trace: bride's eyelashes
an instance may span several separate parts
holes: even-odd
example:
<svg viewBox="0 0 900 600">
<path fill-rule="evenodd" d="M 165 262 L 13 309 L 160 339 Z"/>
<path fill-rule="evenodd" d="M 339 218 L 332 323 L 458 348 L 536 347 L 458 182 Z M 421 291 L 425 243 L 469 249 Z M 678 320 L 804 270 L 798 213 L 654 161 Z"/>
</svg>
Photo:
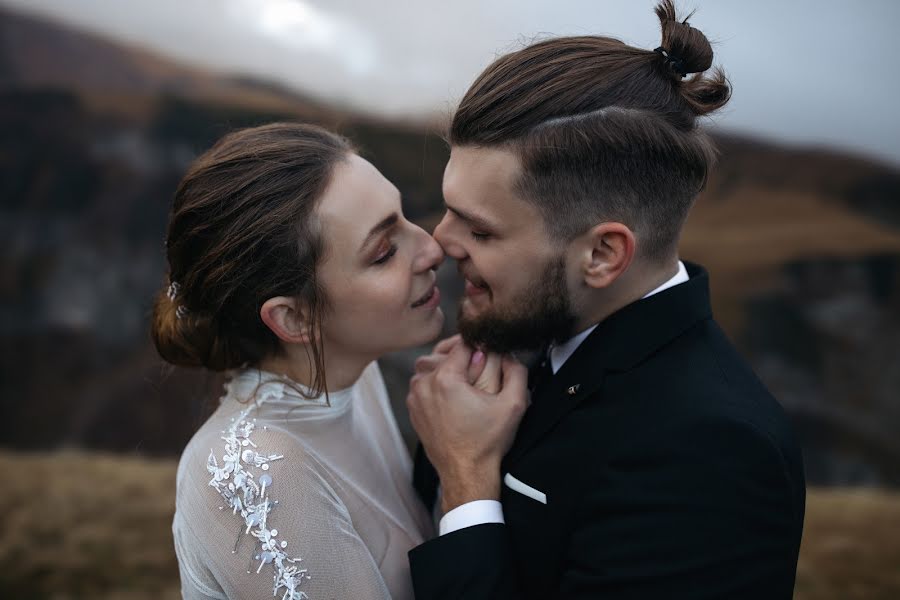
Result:
<svg viewBox="0 0 900 600">
<path fill-rule="evenodd" d="M 391 243 L 382 250 L 379 251 L 375 259 L 372 264 L 375 265 L 381 265 L 385 264 L 396 254 L 397 250 L 396 244 Z"/>
</svg>

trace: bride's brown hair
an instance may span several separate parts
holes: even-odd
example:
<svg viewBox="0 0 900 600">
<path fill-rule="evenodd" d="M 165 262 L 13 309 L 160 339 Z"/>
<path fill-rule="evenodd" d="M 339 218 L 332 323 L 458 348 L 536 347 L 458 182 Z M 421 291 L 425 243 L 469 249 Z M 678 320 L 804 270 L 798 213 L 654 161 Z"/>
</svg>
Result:
<svg viewBox="0 0 900 600">
<path fill-rule="evenodd" d="M 451 145 L 507 148 L 518 155 L 524 168 L 518 186 L 523 198 L 537 205 L 552 236 L 569 240 L 600 220 L 617 220 L 629 226 L 638 235 L 640 252 L 649 259 L 664 260 L 675 251 L 680 231 L 695 197 L 704 185 L 715 156 L 713 144 L 697 126 L 698 117 L 712 113 L 729 101 L 730 85 L 720 68 L 704 74 L 712 65 L 713 51 L 707 38 L 685 20 L 678 21 L 672 0 L 663 0 L 656 8 L 662 31 L 661 47 L 651 50 L 632 47 L 616 39 L 596 36 L 561 37 L 542 41 L 498 58 L 472 84 L 454 115 L 449 134 Z"/>
<path fill-rule="evenodd" d="M 347 140 L 319 127 L 304 124 L 278 123 L 229 133 L 195 161 L 177 188 L 169 218 L 166 246 L 169 274 L 155 300 L 150 332 L 160 356 L 171 364 L 220 371 L 259 363 L 263 358 L 280 353 L 280 341 L 259 317 L 262 304 L 274 295 L 300 298 L 310 312 L 311 337 L 310 358 L 316 376 L 311 387 L 317 393 L 324 390 L 324 360 L 318 334 L 328 301 L 317 279 L 316 267 L 325 251 L 314 209 L 329 184 L 334 167 L 354 150 Z"/>
</svg>

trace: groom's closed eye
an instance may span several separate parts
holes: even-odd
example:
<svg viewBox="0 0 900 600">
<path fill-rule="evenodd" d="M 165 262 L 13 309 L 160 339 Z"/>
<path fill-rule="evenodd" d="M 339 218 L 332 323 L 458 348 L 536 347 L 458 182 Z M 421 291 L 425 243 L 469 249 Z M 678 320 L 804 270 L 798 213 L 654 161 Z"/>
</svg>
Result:
<svg viewBox="0 0 900 600">
<path fill-rule="evenodd" d="M 477 241 L 484 241 L 494 236 L 495 227 L 490 222 L 481 216 L 475 215 L 449 205 L 445 203 L 445 208 L 456 217 L 465 222 L 470 229 L 470 235 Z"/>
</svg>

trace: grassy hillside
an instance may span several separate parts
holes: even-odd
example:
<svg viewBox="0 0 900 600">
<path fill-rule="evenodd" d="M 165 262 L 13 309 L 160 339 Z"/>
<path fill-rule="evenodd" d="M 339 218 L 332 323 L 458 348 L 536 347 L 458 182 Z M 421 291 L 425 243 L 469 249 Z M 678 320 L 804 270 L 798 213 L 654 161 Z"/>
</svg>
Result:
<svg viewBox="0 0 900 600">
<path fill-rule="evenodd" d="M 175 462 L 168 460 L 152 460 L 70 452 L 39 454 L 19 454 L 0 452 L 0 471 L 7 482 L 0 504 L 0 596 L 11 599 L 158 599 L 179 598 L 179 583 L 170 530 L 174 501 Z M 894 599 L 900 597 L 900 536 L 900 494 L 858 489 L 831 490 L 816 489 L 809 492 L 806 527 L 795 598 L 802 600 Z"/>
</svg>

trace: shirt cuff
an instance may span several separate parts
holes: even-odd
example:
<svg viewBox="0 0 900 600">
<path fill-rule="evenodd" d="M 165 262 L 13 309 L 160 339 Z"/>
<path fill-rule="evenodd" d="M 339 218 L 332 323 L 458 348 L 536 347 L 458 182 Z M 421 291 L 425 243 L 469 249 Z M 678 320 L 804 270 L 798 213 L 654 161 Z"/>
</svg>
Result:
<svg viewBox="0 0 900 600">
<path fill-rule="evenodd" d="M 462 505 L 453 509 L 443 516 L 439 523 L 439 535 L 444 535 L 467 527 L 489 523 L 505 523 L 501 503 L 495 500 L 476 500 Z"/>
</svg>

